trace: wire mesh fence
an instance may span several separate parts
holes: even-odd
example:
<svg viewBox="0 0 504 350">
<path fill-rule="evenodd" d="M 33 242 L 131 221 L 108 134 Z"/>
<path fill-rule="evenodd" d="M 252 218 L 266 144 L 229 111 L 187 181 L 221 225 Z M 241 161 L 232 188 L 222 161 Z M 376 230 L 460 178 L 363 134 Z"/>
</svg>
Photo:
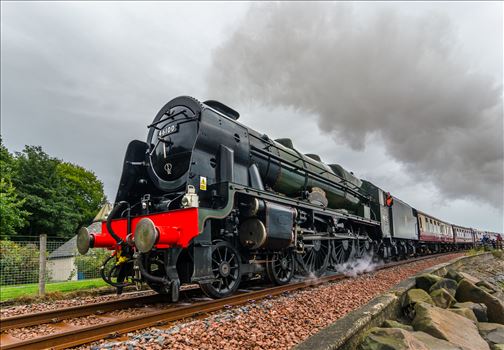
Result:
<svg viewBox="0 0 504 350">
<path fill-rule="evenodd" d="M 53 241 L 49 238 L 46 245 L 46 263 L 45 282 L 71 281 L 96 278 L 100 277 L 100 267 L 106 257 L 110 255 L 110 251 L 103 249 L 91 249 L 84 257 L 77 252 L 76 237 L 66 241 Z M 38 283 L 39 279 L 40 257 L 40 246 L 39 237 L 26 237 L 23 241 L 0 240 L 0 286 Z"/>
</svg>

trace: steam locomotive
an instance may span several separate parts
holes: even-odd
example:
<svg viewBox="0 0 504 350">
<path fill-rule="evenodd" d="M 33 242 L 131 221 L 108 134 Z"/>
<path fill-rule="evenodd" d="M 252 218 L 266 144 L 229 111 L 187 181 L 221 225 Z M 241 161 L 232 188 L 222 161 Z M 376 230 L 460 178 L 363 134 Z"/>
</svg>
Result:
<svg viewBox="0 0 504 350">
<path fill-rule="evenodd" d="M 453 226 L 417 210 L 369 182 L 358 178 L 337 164 L 324 164 L 316 154 L 301 154 L 289 139 L 273 139 L 239 123 L 239 112 L 213 99 L 203 103 L 193 98 L 184 96 L 173 99 L 162 108 L 148 127 L 147 142 L 135 140 L 128 145 L 114 208 L 102 224 L 101 233 L 89 233 L 85 227 L 79 230 L 77 242 L 79 252 L 85 255 L 90 248 L 108 248 L 114 252 L 102 266 L 102 278 L 120 291 L 129 284 L 144 282 L 158 293 L 166 294 L 174 301 L 178 300 L 180 284 L 196 282 L 209 297 L 222 298 L 235 292 L 242 281 L 260 277 L 279 285 L 289 283 L 295 273 L 318 276 L 349 260 L 371 253 L 383 259 L 400 258 L 436 251 L 450 250 L 473 245 L 470 229 Z"/>
</svg>

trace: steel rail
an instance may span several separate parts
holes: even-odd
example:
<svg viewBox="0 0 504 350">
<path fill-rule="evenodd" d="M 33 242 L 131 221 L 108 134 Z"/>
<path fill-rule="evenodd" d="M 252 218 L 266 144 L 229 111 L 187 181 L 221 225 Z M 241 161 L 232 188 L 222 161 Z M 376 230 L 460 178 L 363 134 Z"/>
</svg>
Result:
<svg viewBox="0 0 504 350">
<path fill-rule="evenodd" d="M 284 285 L 236 295 L 220 299 L 200 302 L 190 305 L 163 310 L 99 324 L 56 333 L 12 343 L 0 347 L 1 350 L 16 349 L 62 349 L 76 346 L 102 339 L 110 338 L 122 334 L 153 326 L 157 326 L 179 320 L 217 311 L 228 306 L 234 306 L 247 303 L 251 301 L 271 297 L 276 295 L 347 278 L 344 274 L 334 274 L 314 279 L 305 280 Z M 394 262 L 379 266 L 376 270 L 388 269 L 397 266 L 437 257 L 441 255 L 452 254 L 456 252 L 449 252 L 445 254 L 438 254 Z"/>
<path fill-rule="evenodd" d="M 137 304 L 149 304 L 166 301 L 165 295 L 153 294 L 135 297 L 100 302 L 96 303 L 57 309 L 34 313 L 13 316 L 0 319 L 0 333 L 10 329 L 15 328 L 19 328 L 47 323 L 53 323 L 61 321 L 65 319 L 85 316 L 97 313 L 101 313 L 131 307 Z"/>
</svg>

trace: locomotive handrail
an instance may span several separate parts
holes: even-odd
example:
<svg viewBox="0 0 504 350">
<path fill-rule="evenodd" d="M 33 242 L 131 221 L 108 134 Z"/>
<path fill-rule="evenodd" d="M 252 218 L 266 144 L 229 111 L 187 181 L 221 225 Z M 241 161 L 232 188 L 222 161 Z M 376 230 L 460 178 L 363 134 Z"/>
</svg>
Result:
<svg viewBox="0 0 504 350">
<path fill-rule="evenodd" d="M 310 161 L 310 164 L 314 167 L 318 168 L 322 172 L 317 175 L 321 175 L 325 173 L 329 173 L 335 176 L 348 185 L 347 189 L 348 188 L 355 190 L 355 188 L 359 188 L 356 185 L 339 175 L 333 172 L 330 172 L 326 169 Z M 304 165 L 306 164 L 306 160 L 302 157 L 300 152 L 294 149 L 292 151 L 287 148 L 287 152 L 298 160 L 302 160 Z M 268 138 L 268 139 L 259 138 L 252 134 L 250 136 L 260 140 L 264 142 L 268 143 L 268 145 L 279 149 L 277 145 Z M 312 172 L 305 167 L 304 169 L 309 172 L 313 174 L 317 174 L 318 173 Z M 256 147 L 252 146 L 254 148 L 260 151 L 267 152 Z M 280 159 L 285 162 L 290 162 L 281 158 Z M 295 169 L 299 167 L 298 165 L 294 165 Z M 294 151 L 295 153 L 291 152 Z"/>
<path fill-rule="evenodd" d="M 293 169 L 290 170 L 297 171 L 302 170 L 303 172 L 311 174 L 320 179 L 320 174 L 303 167 L 301 167 L 292 161 L 286 160 L 281 157 L 252 145 L 253 150 L 251 152 L 257 155 L 262 156 L 266 155 L 270 158 L 272 158 L 280 162 L 280 163 L 284 163 L 288 165 Z M 348 181 L 344 179 L 335 174 L 333 174 L 343 182 Z M 347 187 L 343 187 L 343 189 L 347 189 L 352 190 L 351 188 Z M 297 161 L 302 159 L 299 156 L 296 160 Z M 327 179 L 322 178 L 323 179 L 327 181 Z"/>
<path fill-rule="evenodd" d="M 366 196 L 357 191 L 350 187 L 345 186 L 340 183 L 333 182 L 321 176 L 321 175 L 306 168 L 303 168 L 303 172 L 307 173 L 315 177 L 319 181 L 343 191 L 343 192 L 347 192 L 357 197 L 366 202 L 369 202 L 370 199 Z M 257 155 L 262 156 L 266 155 L 271 158 L 275 159 L 281 163 L 289 165 L 293 168 L 293 171 L 299 172 L 300 167 L 290 161 L 284 159 L 269 152 L 260 149 L 255 146 L 251 145 L 251 152 Z M 337 178 L 341 179 L 343 183 L 349 183 L 348 181 L 334 174 Z"/>
<path fill-rule="evenodd" d="M 301 153 L 295 149 L 291 149 L 287 147 L 286 146 L 287 151 L 290 155 L 299 158 L 296 160 L 302 160 L 304 165 L 307 161 L 303 158 Z M 276 149 L 280 149 L 279 148 L 274 141 L 273 143 L 268 137 L 267 139 L 257 137 L 256 135 L 251 134 L 250 136 L 265 142 L 270 146 L 275 147 Z M 321 170 L 322 170 L 321 174 L 329 172 L 327 170 L 327 169 L 321 167 L 311 161 L 310 160 L 310 164 L 315 167 Z M 349 181 L 342 177 L 334 173 L 333 173 L 335 176 L 346 182 Z M 354 186 L 356 185 L 351 184 Z M 256 148 L 258 147 L 253 147 Z"/>
<path fill-rule="evenodd" d="M 163 118 L 165 119 L 161 119 L 156 122 L 153 123 L 147 126 L 147 128 L 155 127 L 158 131 L 159 130 L 161 129 L 157 128 L 157 125 L 164 121 L 165 121 L 169 118 Z M 166 115 L 170 118 L 173 118 L 179 115 L 179 114 L 183 114 L 187 117 L 186 111 L 185 110 L 181 110 L 173 115 L 170 115 L 165 113 L 164 115 Z"/>
</svg>

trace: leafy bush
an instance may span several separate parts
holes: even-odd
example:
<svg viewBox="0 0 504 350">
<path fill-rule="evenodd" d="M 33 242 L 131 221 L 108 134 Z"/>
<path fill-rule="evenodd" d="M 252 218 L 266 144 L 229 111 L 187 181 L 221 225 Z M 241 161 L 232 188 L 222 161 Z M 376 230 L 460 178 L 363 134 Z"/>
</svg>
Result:
<svg viewBox="0 0 504 350">
<path fill-rule="evenodd" d="M 492 253 L 495 258 L 502 259 L 504 258 L 504 252 L 501 250 L 493 250 Z"/>
<path fill-rule="evenodd" d="M 21 245 L 11 241 L 3 240 L 0 243 L 0 285 L 6 285 L 19 284 L 34 283 L 38 281 L 39 265 L 39 252 L 38 247 L 34 244 Z"/>
<path fill-rule="evenodd" d="M 95 278 L 100 276 L 99 272 L 102 265 L 106 259 L 111 255 L 111 251 L 104 249 L 92 249 L 85 255 L 77 255 L 75 259 L 76 271 L 83 274 L 84 279 Z"/>
<path fill-rule="evenodd" d="M 484 248 L 481 246 L 477 247 L 475 247 L 470 249 L 466 254 L 470 256 L 472 256 L 484 252 Z"/>
</svg>

